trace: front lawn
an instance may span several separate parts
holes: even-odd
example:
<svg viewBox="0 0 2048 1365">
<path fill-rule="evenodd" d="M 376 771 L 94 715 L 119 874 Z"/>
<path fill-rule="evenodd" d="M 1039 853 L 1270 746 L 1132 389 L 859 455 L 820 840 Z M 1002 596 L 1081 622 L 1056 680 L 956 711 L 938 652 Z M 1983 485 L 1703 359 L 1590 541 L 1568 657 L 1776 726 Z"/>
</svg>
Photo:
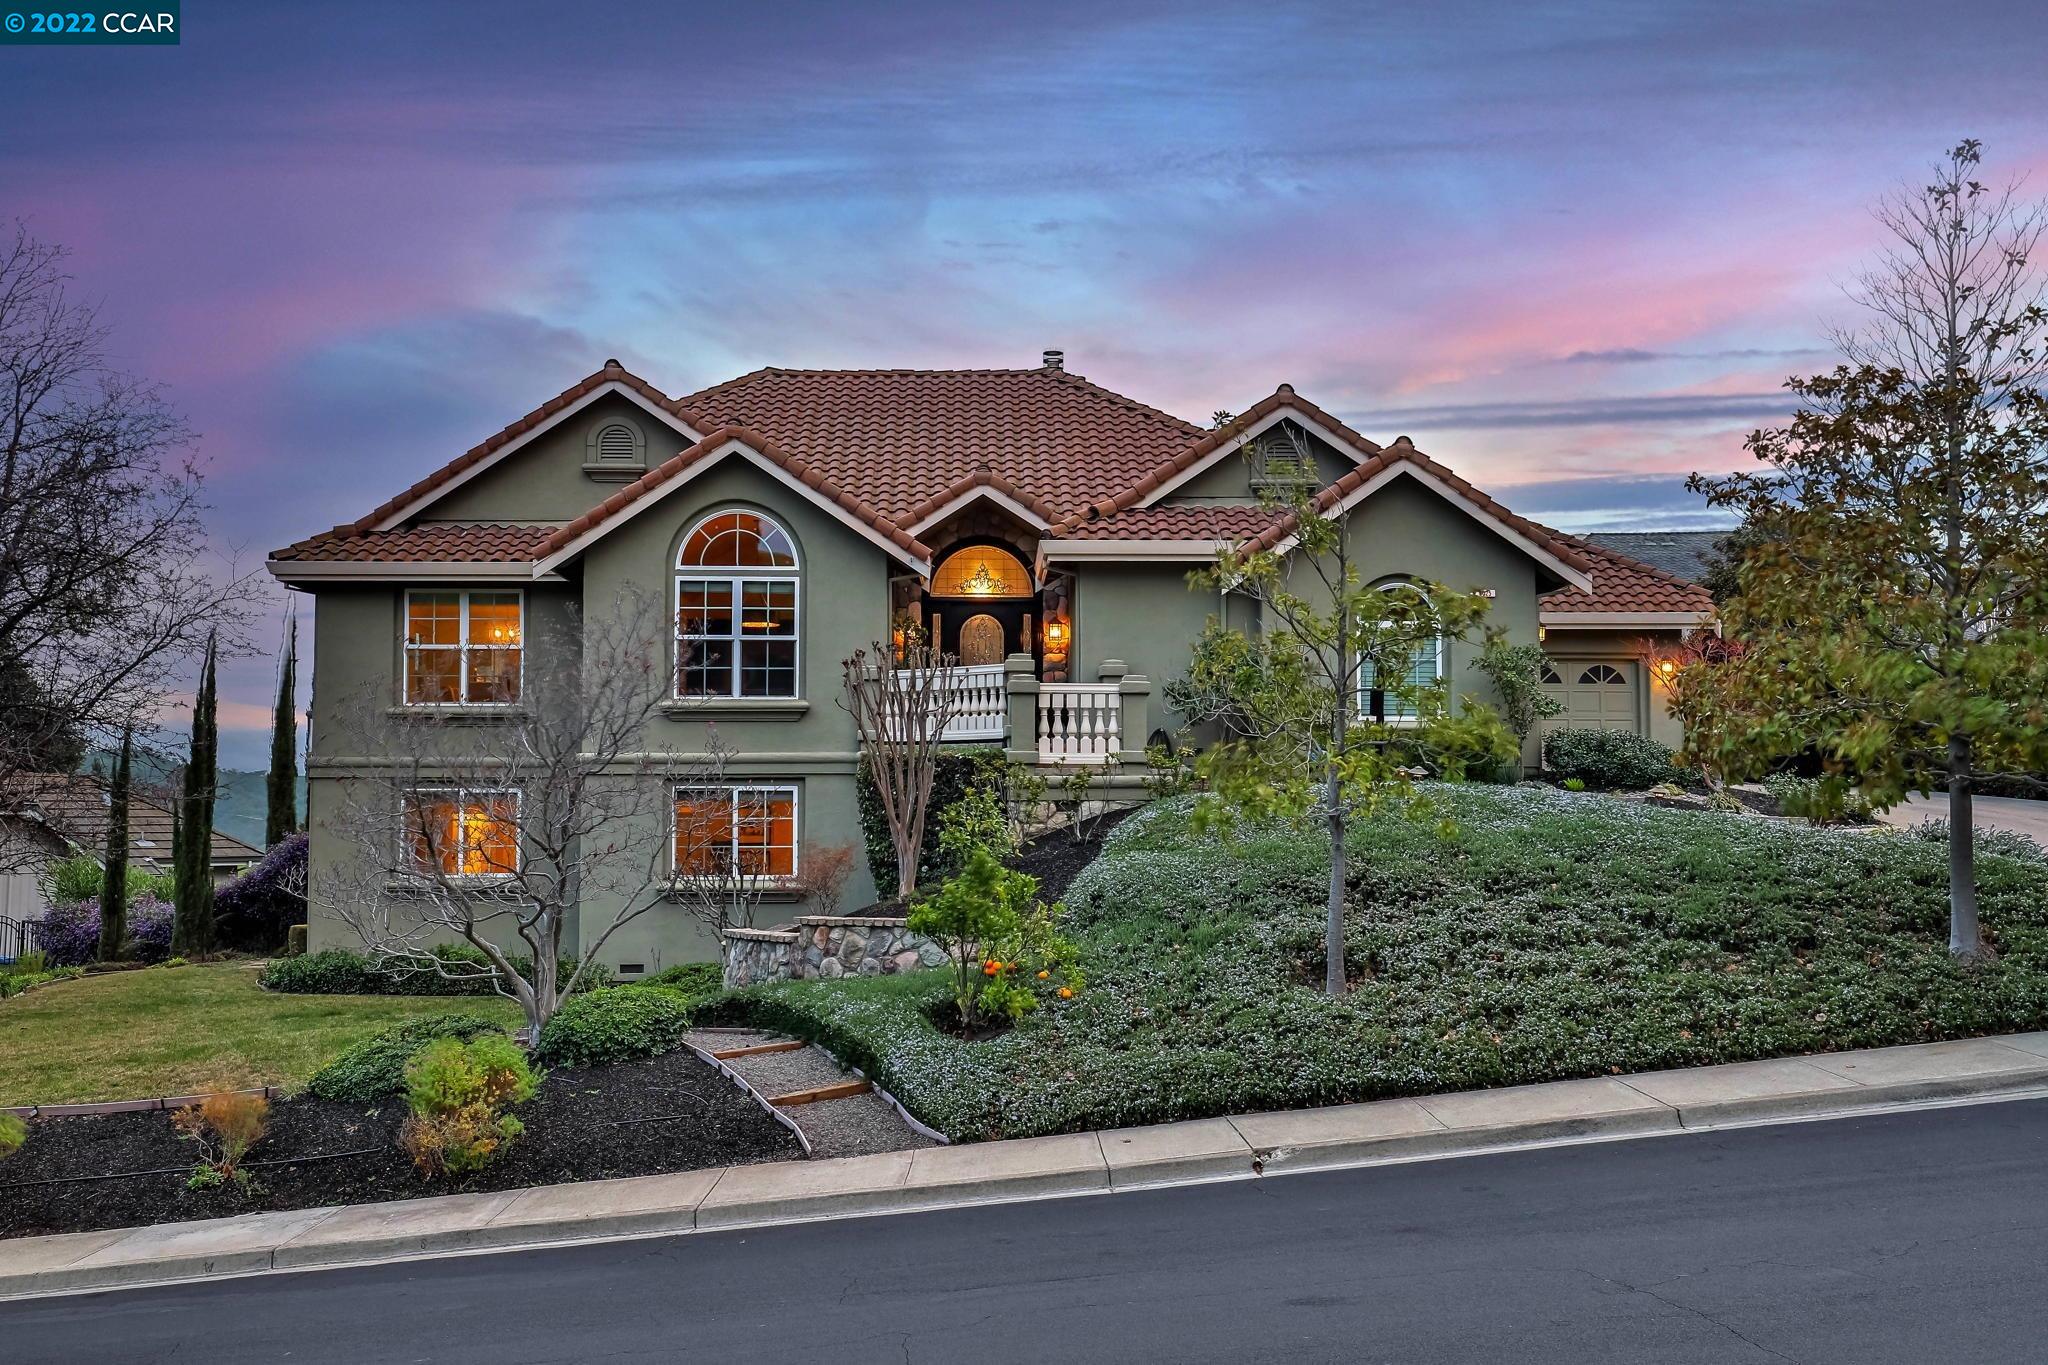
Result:
<svg viewBox="0 0 2048 1365">
<path fill-rule="evenodd" d="M 516 1025 L 517 1007 L 497 999 L 284 995 L 263 991 L 250 965 L 226 963 L 118 972 L 50 985 L 0 1003 L 0 1106 L 143 1098 L 264 1085 L 296 1085 L 352 1043 L 401 1021 L 429 1014 L 486 1012 Z"/>
<path fill-rule="evenodd" d="M 769 986 L 735 996 L 726 1013 L 817 1037 L 890 1089 L 921 1119 L 961 1139 L 1010 1137 L 2048 1027 L 2048 864 L 1980 855 L 1980 894 L 1987 935 L 2003 957 L 1972 973 L 1947 958 L 1944 847 L 1890 833 L 1827 831 L 1742 816 L 1672 811 L 1602 797 L 1524 788 L 1434 787 L 1429 795 L 1455 830 L 1442 834 L 1436 820 L 1384 819 L 1355 832 L 1349 962 L 1358 987 L 1340 1002 L 1318 993 L 1327 842 L 1312 835 L 1270 830 L 1229 843 L 1188 833 L 1184 805 L 1159 805 L 1125 823 L 1067 895 L 1090 986 L 1073 1001 L 1050 1003 L 1007 1035 L 969 1044 L 932 1028 L 927 1012 L 947 994 L 941 974 Z"/>
</svg>

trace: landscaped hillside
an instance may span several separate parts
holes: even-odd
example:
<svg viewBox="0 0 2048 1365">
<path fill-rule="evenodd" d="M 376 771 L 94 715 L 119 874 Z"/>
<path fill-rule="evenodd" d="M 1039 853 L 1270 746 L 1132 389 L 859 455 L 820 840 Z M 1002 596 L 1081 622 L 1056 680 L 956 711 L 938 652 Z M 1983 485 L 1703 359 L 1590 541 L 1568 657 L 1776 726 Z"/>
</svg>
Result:
<svg viewBox="0 0 2048 1365">
<path fill-rule="evenodd" d="M 2002 959 L 1973 973 L 1947 956 L 1945 847 L 1885 832 L 1832 832 L 1745 816 L 1670 811 L 1606 797 L 1517 788 L 1433 787 L 1429 817 L 1381 820 L 1355 831 L 1348 965 L 1357 985 L 1340 1001 L 1317 992 L 1327 842 L 1292 830 L 1250 833 L 1234 843 L 1189 833 L 1183 805 L 1160 805 L 1125 822 L 1067 896 L 1090 986 L 991 1040 L 965 1043 L 931 1026 L 926 1011 L 948 997 L 937 975 L 772 986 L 742 996 L 752 1017 L 817 1035 L 890 1088 L 925 1120 L 963 1138 L 1002 1137 L 2048 1027 L 2048 864 L 1988 854 L 1979 862 L 1984 921 Z"/>
</svg>

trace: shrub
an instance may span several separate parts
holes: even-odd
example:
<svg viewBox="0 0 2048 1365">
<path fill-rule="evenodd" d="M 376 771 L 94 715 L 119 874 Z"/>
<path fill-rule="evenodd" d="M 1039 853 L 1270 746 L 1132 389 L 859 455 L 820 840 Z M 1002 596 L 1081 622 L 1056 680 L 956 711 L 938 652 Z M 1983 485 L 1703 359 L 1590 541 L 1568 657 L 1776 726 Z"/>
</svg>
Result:
<svg viewBox="0 0 2048 1365">
<path fill-rule="evenodd" d="M 2039 863 L 2048 863 L 2048 850 L 2032 838 L 2016 831 L 1997 829 L 1979 828 L 1974 831 L 1974 846 L 1977 853 Z M 1919 840 L 1944 845 L 1949 842 L 1950 824 L 1946 818 L 1935 817 L 1917 823 L 1908 829 L 1908 835 Z"/>
<path fill-rule="evenodd" d="M 919 882 L 936 881 L 944 875 L 945 867 L 936 836 L 943 813 L 969 792 L 979 790 L 1005 791 L 1010 767 L 1001 748 L 979 747 L 945 751 L 938 755 L 927 811 L 927 829 L 920 856 Z M 897 880 L 894 847 L 877 791 L 863 758 L 857 781 L 858 812 L 869 865 L 878 894 L 886 898 L 897 893 Z"/>
<path fill-rule="evenodd" d="M 12 1114 L 0 1113 L 0 1161 L 11 1156 L 24 1145 L 27 1135 L 26 1123 L 19 1117 Z"/>
<path fill-rule="evenodd" d="M 400 1134 L 400 1144 L 424 1175 L 461 1174 L 484 1167 L 524 1131 L 523 1124 L 506 1110 L 533 1097 L 539 1081 L 520 1047 L 506 1034 L 482 1034 L 467 1042 L 445 1037 L 427 1045 L 407 1064 L 405 1076 L 409 1115 Z"/>
<path fill-rule="evenodd" d="M 691 1024 L 691 1004 L 673 991 L 640 987 L 613 987 L 581 994 L 565 1003 L 542 1029 L 536 1053 L 548 1065 L 588 1066 L 605 1065 L 668 1052 L 678 1045 Z"/>
<path fill-rule="evenodd" d="M 1019 845 L 1002 799 L 994 789 L 979 788 L 964 795 L 940 812 L 936 824 L 936 837 L 939 850 L 938 867 L 942 876 L 950 877 L 964 870 L 976 850 L 984 850 L 999 862 L 1007 862 L 1016 856 Z"/>
<path fill-rule="evenodd" d="M 174 1111 L 171 1122 L 179 1136 L 200 1146 L 201 1158 L 188 1183 L 194 1189 L 219 1186 L 230 1181 L 246 1186 L 248 1179 L 240 1164 L 249 1150 L 261 1139 L 268 1125 L 269 1102 L 263 1094 L 246 1092 L 223 1092 L 207 1096 L 195 1104 L 184 1106 Z"/>
<path fill-rule="evenodd" d="M 954 1004 L 961 1028 L 971 1032 L 1004 1018 L 1014 1022 L 1038 1007 L 1040 990 L 1070 999 L 1082 983 L 1075 965 L 1078 955 L 1074 945 L 1056 932 L 1055 921 L 1064 906 L 1048 907 L 1037 901 L 1037 879 L 1001 866 L 987 848 L 973 848 L 962 871 L 947 880 L 936 894 L 917 903 L 907 920 L 909 931 L 931 938 L 945 951 L 952 971 Z"/>
<path fill-rule="evenodd" d="M 855 847 L 850 844 L 825 844 L 807 841 L 803 845 L 798 862 L 798 872 L 789 885 L 792 890 L 810 904 L 812 914 L 836 915 L 855 860 Z"/>
<path fill-rule="evenodd" d="M 505 1032 L 500 1024 L 487 1016 L 466 1013 L 415 1019 L 386 1030 L 352 1045 L 313 1075 L 305 1092 L 318 1099 L 360 1103 L 373 1102 L 405 1091 L 405 1067 L 422 1048 L 445 1037 L 467 1042 L 485 1034 Z"/>
<path fill-rule="evenodd" d="M 1582 793 L 1588 790 L 1585 779 L 1577 777 L 1570 777 L 1564 779 L 1561 785 L 1567 791 L 1575 793 Z"/>
<path fill-rule="evenodd" d="M 1867 824 L 1873 817 L 1873 806 L 1863 794 L 1838 776 L 1807 777 L 1789 773 L 1773 773 L 1763 779 L 1764 790 L 1777 802 L 1781 815 L 1806 818 L 1813 825 Z"/>
<path fill-rule="evenodd" d="M 723 966 L 717 962 L 692 962 L 672 966 L 655 975 L 629 984 L 668 990 L 689 998 L 705 998 L 723 991 Z"/>
<path fill-rule="evenodd" d="M 96 899 L 53 904 L 39 919 L 41 948 L 51 964 L 58 966 L 82 966 L 97 960 L 100 925 L 99 907 Z M 137 962 L 157 963 L 169 955 L 174 908 L 167 902 L 151 895 L 132 899 L 128 908 L 129 956 Z"/>
<path fill-rule="evenodd" d="M 216 893 L 215 906 L 218 931 L 224 945 L 251 952 L 271 952 L 285 944 L 291 927 L 306 923 L 305 895 L 309 839 L 305 833 L 290 835 Z"/>
<path fill-rule="evenodd" d="M 1673 751 L 1660 743 L 1630 732 L 1566 728 L 1551 731 L 1544 741 L 1544 764 L 1561 779 L 1579 778 L 1591 789 L 1641 791 L 1673 777 Z"/>
<path fill-rule="evenodd" d="M 44 875 L 45 891 L 51 903 L 98 901 L 103 881 L 103 869 L 94 857 L 82 853 L 50 863 Z M 154 873 L 143 867 L 130 865 L 126 878 L 130 903 L 147 896 L 168 902 L 173 896 L 173 879 L 169 873 Z"/>
<path fill-rule="evenodd" d="M 489 975 L 443 977 L 430 968 L 380 963 L 365 954 L 344 949 L 329 949 L 322 952 L 277 958 L 264 969 L 260 983 L 275 992 L 299 994 L 365 994 L 421 996 L 492 996 L 498 994 Z M 482 953 L 465 945 L 441 945 L 432 951 L 441 961 L 479 966 L 486 961 Z M 600 969 L 595 968 L 578 983 L 579 992 L 604 986 L 610 978 Z M 512 965 L 523 976 L 531 976 L 531 959 L 516 956 Z M 577 967 L 575 958 L 564 958 L 557 966 L 562 980 Z"/>
</svg>

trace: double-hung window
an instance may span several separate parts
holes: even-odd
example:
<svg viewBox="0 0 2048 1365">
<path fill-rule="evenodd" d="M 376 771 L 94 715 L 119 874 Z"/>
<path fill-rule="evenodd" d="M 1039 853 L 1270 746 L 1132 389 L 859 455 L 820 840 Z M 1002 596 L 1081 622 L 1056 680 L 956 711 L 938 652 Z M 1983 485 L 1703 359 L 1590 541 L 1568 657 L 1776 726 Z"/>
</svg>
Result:
<svg viewBox="0 0 2048 1365">
<path fill-rule="evenodd" d="M 705 517 L 686 536 L 679 555 L 676 584 L 676 694 L 688 698 L 795 699 L 798 695 L 798 631 L 800 568 L 793 541 L 782 527 L 762 514 L 731 509 Z"/>
<path fill-rule="evenodd" d="M 508 877 L 519 870 L 519 795 L 513 790 L 428 789 L 405 793 L 401 807 L 402 831 L 413 871 L 418 875 L 466 878 Z"/>
<path fill-rule="evenodd" d="M 523 595 L 518 591 L 412 590 L 405 597 L 404 698 L 408 705 L 508 705 L 519 701 L 523 659 Z"/>
<path fill-rule="evenodd" d="M 1423 690 L 1437 683 L 1444 673 L 1445 639 L 1439 634 L 1416 642 L 1407 667 L 1397 682 L 1382 682 L 1376 669 L 1369 665 L 1361 673 L 1360 706 L 1366 716 L 1391 724 L 1413 724 L 1419 719 L 1414 697 Z M 1398 603 L 1405 594 L 1419 599 L 1421 590 L 1405 580 L 1383 584 L 1380 590 L 1393 595 Z M 1380 623 L 1382 629 L 1392 632 L 1402 629 L 1404 618 L 1413 619 L 1405 603 Z M 1419 600 L 1412 610 L 1423 610 Z"/>
<path fill-rule="evenodd" d="M 798 859 L 797 788 L 789 785 L 686 787 L 675 792 L 675 872 L 678 877 L 787 879 L 796 875 Z"/>
</svg>

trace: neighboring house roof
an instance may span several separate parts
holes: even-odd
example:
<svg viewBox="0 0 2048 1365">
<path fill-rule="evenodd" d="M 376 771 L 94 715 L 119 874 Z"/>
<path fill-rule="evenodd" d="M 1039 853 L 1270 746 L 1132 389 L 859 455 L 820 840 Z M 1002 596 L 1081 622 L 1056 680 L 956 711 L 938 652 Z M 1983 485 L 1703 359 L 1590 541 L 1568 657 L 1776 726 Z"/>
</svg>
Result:
<svg viewBox="0 0 2048 1365">
<path fill-rule="evenodd" d="M 1543 616 L 1574 615 L 1594 617 L 1613 614 L 1630 615 L 1684 613 L 1704 618 L 1713 611 L 1713 602 L 1706 590 L 1603 544 L 1553 531 L 1552 535 L 1576 547 L 1591 566 L 1592 591 L 1559 590 L 1540 597 L 1539 610 Z"/>
<path fill-rule="evenodd" d="M 1044 531 L 1041 548 L 1051 557 L 1114 556 L 1119 543 L 1145 542 L 1160 552 L 1238 540 L 1260 549 L 1285 544 L 1291 520 L 1254 505 L 1165 505 L 1157 500 L 1276 421 L 1293 420 L 1323 437 L 1357 465 L 1318 495 L 1325 511 L 1367 495 L 1391 474 L 1414 474 L 1575 585 L 1544 597 L 1545 613 L 1704 612 L 1712 609 L 1703 592 L 1626 550 L 1566 536 L 1517 515 L 1402 438 L 1381 447 L 1284 385 L 1220 430 L 1207 430 L 1050 366 L 1016 370 L 762 370 L 674 399 L 610 360 L 606 365 L 364 517 L 274 553 L 280 577 L 314 579 L 401 566 L 428 576 L 505 570 L 508 576 L 541 576 L 716 463 L 737 456 L 766 469 L 909 564 L 927 568 L 932 555 L 918 533 L 978 499 L 991 501 Z M 657 413 L 691 444 L 564 525 L 430 523 L 395 526 L 536 435 L 613 392 Z M 1713 532 L 1601 537 L 1602 542 L 1653 538 L 1644 559 Z"/>
<path fill-rule="evenodd" d="M 1731 532 L 1725 530 L 1669 531 L 1590 534 L 1584 538 L 1594 544 L 1612 549 L 1663 572 L 1693 583 L 1703 582 L 1709 559 Z"/>
<path fill-rule="evenodd" d="M 104 855 L 110 800 L 105 782 L 91 774 L 49 774 L 24 778 L 24 793 L 46 822 L 71 842 L 96 859 Z M 131 791 L 129 806 L 130 860 L 167 865 L 172 855 L 173 813 Z M 262 851 L 216 829 L 212 833 L 209 862 L 216 866 L 237 866 L 261 859 Z"/>
</svg>

